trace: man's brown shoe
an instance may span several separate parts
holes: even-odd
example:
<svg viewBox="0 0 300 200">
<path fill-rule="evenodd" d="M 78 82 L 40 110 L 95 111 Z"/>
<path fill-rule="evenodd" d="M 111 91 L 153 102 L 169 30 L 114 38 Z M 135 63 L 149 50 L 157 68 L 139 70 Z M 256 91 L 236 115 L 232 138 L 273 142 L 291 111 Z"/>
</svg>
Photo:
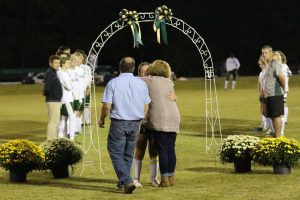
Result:
<svg viewBox="0 0 300 200">
<path fill-rule="evenodd" d="M 124 186 L 124 193 L 127 194 L 132 194 L 133 190 L 134 191 L 136 187 L 132 182 L 127 184 Z"/>
</svg>

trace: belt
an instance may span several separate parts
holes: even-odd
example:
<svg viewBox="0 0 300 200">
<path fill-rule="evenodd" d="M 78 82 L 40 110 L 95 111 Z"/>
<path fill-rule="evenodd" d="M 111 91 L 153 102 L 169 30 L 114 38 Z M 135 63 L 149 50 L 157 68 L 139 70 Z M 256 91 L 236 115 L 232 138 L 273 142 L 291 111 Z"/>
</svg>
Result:
<svg viewBox="0 0 300 200">
<path fill-rule="evenodd" d="M 140 122 L 141 120 L 142 119 L 136 120 L 126 120 L 113 118 L 110 118 L 112 122 L 113 121 L 125 121 L 136 122 Z"/>
</svg>

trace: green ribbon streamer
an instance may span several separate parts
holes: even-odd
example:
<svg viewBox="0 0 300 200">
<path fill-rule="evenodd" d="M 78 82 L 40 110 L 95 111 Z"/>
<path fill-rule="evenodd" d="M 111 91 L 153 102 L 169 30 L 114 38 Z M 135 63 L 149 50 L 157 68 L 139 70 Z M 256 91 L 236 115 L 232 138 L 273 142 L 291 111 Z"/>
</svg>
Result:
<svg viewBox="0 0 300 200">
<path fill-rule="evenodd" d="M 166 29 L 166 19 L 164 17 L 160 20 L 158 16 L 155 20 L 156 21 L 155 24 L 156 28 L 159 29 L 160 29 L 161 39 L 163 43 L 167 46 L 168 46 L 167 32 Z"/>
<path fill-rule="evenodd" d="M 133 33 L 134 43 L 134 47 L 140 48 L 138 47 L 141 45 L 143 45 L 143 42 L 142 42 L 140 33 L 138 29 L 138 25 L 134 22 L 133 23 L 133 31 L 134 29 Z"/>
</svg>

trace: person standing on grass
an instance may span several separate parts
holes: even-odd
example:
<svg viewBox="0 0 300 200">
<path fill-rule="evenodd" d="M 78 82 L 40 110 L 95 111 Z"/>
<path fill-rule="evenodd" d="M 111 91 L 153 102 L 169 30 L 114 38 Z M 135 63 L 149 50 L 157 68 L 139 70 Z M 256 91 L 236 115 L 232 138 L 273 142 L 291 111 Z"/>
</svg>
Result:
<svg viewBox="0 0 300 200">
<path fill-rule="evenodd" d="M 276 55 L 276 59 L 281 63 L 282 69 L 285 79 L 284 97 L 284 114 L 281 119 L 282 121 L 281 136 L 285 135 L 284 134 L 285 125 L 287 120 L 288 112 L 288 108 L 286 103 L 287 101 L 287 97 L 289 89 L 288 82 L 289 82 L 289 78 L 292 74 L 289 68 L 286 63 L 286 57 L 282 51 L 275 51 Z"/>
<path fill-rule="evenodd" d="M 69 70 L 71 62 L 70 58 L 66 57 L 62 57 L 61 59 L 60 57 L 61 67 L 57 72 L 59 78 L 63 88 L 62 104 L 61 113 L 61 117 L 58 135 L 59 138 L 68 138 L 74 141 L 75 134 L 76 130 L 76 118 L 74 113 L 73 106 L 74 97 L 73 96 L 74 90 L 69 74 L 66 72 Z"/>
<path fill-rule="evenodd" d="M 175 95 L 174 88 L 174 84 L 170 78 L 171 76 L 171 69 L 168 63 L 164 61 L 160 60 L 156 60 L 150 65 L 148 69 L 148 73 L 150 76 L 141 78 L 146 82 L 148 87 L 151 100 L 149 111 L 147 116 L 145 125 L 147 130 L 151 132 L 155 141 L 156 146 L 159 157 L 159 165 L 161 177 L 160 187 L 167 187 L 175 185 L 175 171 L 176 161 L 175 144 L 178 131 L 179 133 L 180 116 L 175 100 L 172 99 L 172 96 Z"/>
<path fill-rule="evenodd" d="M 259 68 L 260 66 L 261 71 L 258 78 L 258 85 L 259 99 L 260 103 L 261 119 L 261 124 L 259 128 L 259 130 L 264 131 L 267 129 L 267 124 L 265 114 L 265 100 L 266 102 L 264 95 L 265 78 L 266 64 L 264 60 L 262 54 L 259 58 L 258 62 Z"/>
<path fill-rule="evenodd" d="M 122 189 L 124 186 L 124 193 L 129 194 L 133 192 L 136 187 L 133 183 L 130 174 L 136 141 L 136 137 L 139 131 L 140 122 L 145 116 L 149 107 L 150 99 L 147 86 L 144 81 L 137 77 L 133 77 L 133 73 L 135 68 L 135 60 L 130 57 L 126 57 L 121 60 L 119 65 L 120 75 L 117 77 L 109 81 L 104 92 L 102 102 L 101 116 L 98 122 L 100 127 L 104 127 L 106 117 L 110 111 L 111 122 L 107 142 L 107 148 L 115 171 L 119 181 L 117 185 L 118 189 Z"/>
<path fill-rule="evenodd" d="M 233 76 L 232 85 L 232 89 L 235 89 L 236 83 L 237 70 L 240 68 L 240 64 L 239 60 L 235 57 L 234 53 L 231 53 L 229 58 L 226 59 L 226 72 L 227 70 L 225 84 L 224 88 L 227 89 L 228 87 L 230 76 L 231 75 Z"/>
<path fill-rule="evenodd" d="M 266 107 L 265 88 L 265 77 L 267 62 L 261 54 L 258 61 L 259 66 L 261 69 L 261 71 L 259 75 L 258 82 L 259 99 L 260 103 L 261 119 L 261 124 L 258 130 L 262 131 L 266 131 L 266 134 L 270 135 L 274 134 L 274 128 L 272 122 L 272 121 L 270 118 L 266 117 Z"/>
<path fill-rule="evenodd" d="M 147 131 L 143 122 L 141 125 L 140 131 L 137 138 L 137 142 L 135 148 L 133 163 L 133 167 L 134 185 L 137 187 L 142 187 L 142 185 L 140 182 L 140 176 L 142 165 L 142 161 L 144 157 L 147 146 L 147 142 L 148 144 L 148 149 L 150 160 L 150 179 L 153 186 L 158 187 L 159 185 L 159 181 L 157 180 L 158 164 L 158 157 L 156 148 L 153 136 L 150 131 Z M 147 71 L 147 70 L 150 65 L 151 64 L 147 62 L 143 62 L 139 65 L 138 69 L 138 73 L 140 77 L 143 77 L 148 76 Z"/>
<path fill-rule="evenodd" d="M 59 68 L 60 66 L 60 59 L 57 55 L 52 55 L 49 59 L 49 66 L 50 66 L 46 73 L 45 78 L 45 82 L 43 90 L 43 94 L 46 98 L 46 101 L 48 113 L 47 137 L 47 139 L 53 139 L 58 137 L 58 129 L 60 121 L 60 111 L 61 107 L 62 91 L 62 87 L 59 79 L 56 72 Z"/>
<path fill-rule="evenodd" d="M 284 108 L 283 97 L 285 85 L 285 80 L 281 65 L 279 62 L 273 59 L 273 52 L 272 47 L 268 46 L 264 46 L 262 49 L 262 54 L 268 65 L 266 69 L 265 82 L 265 97 L 267 98 L 266 103 L 266 109 L 267 117 L 271 117 L 273 124 L 275 133 L 275 137 L 280 137 L 281 133 L 282 124 L 281 117 L 284 113 Z"/>
</svg>

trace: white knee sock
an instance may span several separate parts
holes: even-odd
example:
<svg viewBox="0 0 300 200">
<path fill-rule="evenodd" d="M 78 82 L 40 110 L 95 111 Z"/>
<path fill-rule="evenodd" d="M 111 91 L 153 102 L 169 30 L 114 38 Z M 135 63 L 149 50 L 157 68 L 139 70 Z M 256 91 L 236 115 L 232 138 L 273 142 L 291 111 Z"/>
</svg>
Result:
<svg viewBox="0 0 300 200">
<path fill-rule="evenodd" d="M 70 103 L 67 103 L 65 104 L 66 106 L 69 117 L 68 115 L 69 124 L 68 122 L 68 128 L 69 138 L 72 140 L 74 140 L 76 129 L 76 117 Z"/>
<path fill-rule="evenodd" d="M 225 84 L 224 88 L 227 89 L 228 87 L 229 81 L 225 80 Z"/>
<path fill-rule="evenodd" d="M 261 123 L 260 128 L 265 129 L 266 129 L 266 119 L 264 115 L 261 115 Z"/>
<path fill-rule="evenodd" d="M 284 135 L 285 123 L 286 122 L 284 117 L 281 118 L 282 123 L 281 132 L 281 136 L 283 136 Z"/>
<path fill-rule="evenodd" d="M 64 138 L 65 136 L 64 134 L 66 130 L 66 121 L 67 117 L 65 116 L 61 116 L 61 118 L 59 126 L 58 134 L 58 138 Z"/>
<path fill-rule="evenodd" d="M 284 114 L 285 124 L 287 122 L 288 116 L 288 107 L 286 107 L 288 106 L 284 107 Z"/>
<path fill-rule="evenodd" d="M 150 177 L 151 181 L 156 180 L 157 180 L 158 166 L 159 168 L 158 161 L 158 157 L 154 157 L 156 158 L 151 158 L 150 163 Z"/>
<path fill-rule="evenodd" d="M 266 128 L 270 128 L 274 133 L 274 128 L 271 118 L 266 118 L 266 125 L 267 123 Z"/>
<path fill-rule="evenodd" d="M 133 174 L 134 180 L 135 180 L 139 181 L 140 177 L 141 169 L 142 165 L 142 161 L 141 160 L 133 159 L 133 164 L 132 162 L 133 170 Z"/>
<path fill-rule="evenodd" d="M 232 89 L 235 89 L 236 83 L 236 81 L 232 81 Z"/>
<path fill-rule="evenodd" d="M 90 124 L 90 108 L 84 108 L 84 116 L 85 122 L 86 124 Z"/>
<path fill-rule="evenodd" d="M 74 140 L 75 136 L 75 133 L 77 129 L 76 124 L 76 117 L 75 115 L 71 115 L 69 118 L 69 136 L 70 140 Z"/>
<path fill-rule="evenodd" d="M 82 120 L 81 116 L 77 117 L 76 118 L 76 129 L 77 127 L 76 132 L 81 132 L 81 128 Z"/>
</svg>

